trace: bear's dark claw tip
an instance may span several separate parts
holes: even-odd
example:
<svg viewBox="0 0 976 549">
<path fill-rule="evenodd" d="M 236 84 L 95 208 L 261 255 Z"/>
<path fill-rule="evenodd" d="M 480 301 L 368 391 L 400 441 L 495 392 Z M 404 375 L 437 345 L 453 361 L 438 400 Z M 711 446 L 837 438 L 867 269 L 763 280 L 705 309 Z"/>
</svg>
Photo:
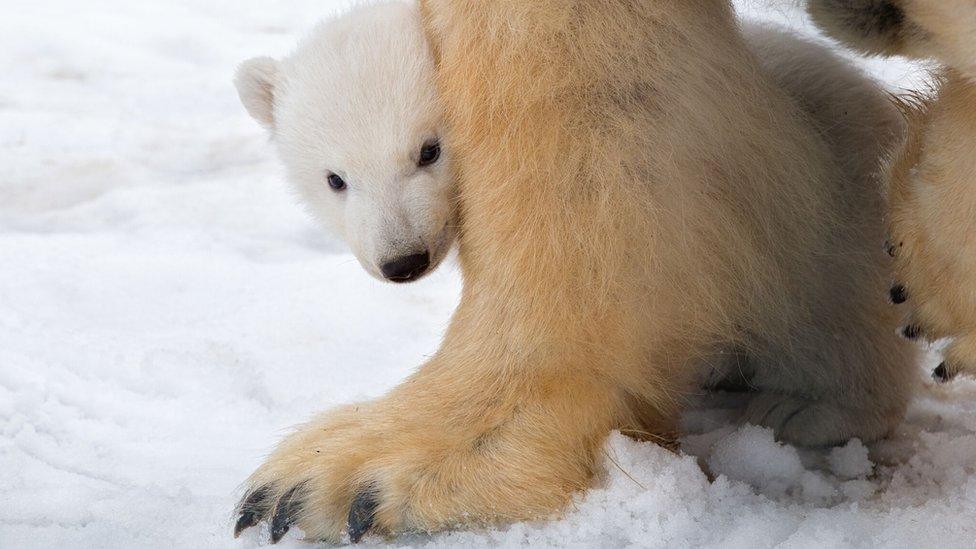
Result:
<svg viewBox="0 0 976 549">
<path fill-rule="evenodd" d="M 349 512 L 348 521 L 348 533 L 352 543 L 358 543 L 370 529 L 373 524 L 378 504 L 374 490 L 360 491 L 353 501 Z"/>
<path fill-rule="evenodd" d="M 902 330 L 903 337 L 909 340 L 917 340 L 921 336 L 922 332 L 921 327 L 913 324 L 905 326 Z"/>
<path fill-rule="evenodd" d="M 951 376 L 952 377 L 946 362 L 942 362 L 933 372 L 932 375 L 933 379 L 941 383 L 945 383 L 951 380 Z"/>
<path fill-rule="evenodd" d="M 234 529 L 234 537 L 238 538 L 243 531 L 254 526 L 260 522 L 266 506 L 266 500 L 270 492 L 268 486 L 257 489 L 245 496 L 239 506 L 239 516 Z"/>
<path fill-rule="evenodd" d="M 295 522 L 301 506 L 301 498 L 296 495 L 301 486 L 292 489 L 282 496 L 278 503 L 271 521 L 270 531 L 272 544 L 277 544 L 287 533 Z"/>
<path fill-rule="evenodd" d="M 259 521 L 258 515 L 256 513 L 249 511 L 242 511 L 235 525 L 234 532 L 234 538 L 238 538 L 243 531 L 256 525 Z"/>
<path fill-rule="evenodd" d="M 902 304 L 906 302 L 908 298 L 907 290 L 904 285 L 899 284 L 892 287 L 890 291 L 890 299 L 893 304 Z"/>
</svg>

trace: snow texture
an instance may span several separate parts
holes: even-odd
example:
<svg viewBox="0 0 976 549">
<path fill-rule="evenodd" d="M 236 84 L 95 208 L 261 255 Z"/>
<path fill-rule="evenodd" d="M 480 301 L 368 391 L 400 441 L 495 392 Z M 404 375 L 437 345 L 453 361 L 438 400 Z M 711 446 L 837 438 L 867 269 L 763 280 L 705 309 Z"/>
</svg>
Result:
<svg viewBox="0 0 976 549">
<path fill-rule="evenodd" d="M 459 294 L 460 277 L 452 264 L 414 286 L 384 285 L 368 277 L 345 249 L 311 222 L 287 191 L 265 136 L 238 104 L 231 80 L 236 63 L 252 55 L 281 55 L 323 15 L 341 7 L 335 0 L 87 0 L 5 2 L 0 32 L 0 547 L 253 547 L 265 543 L 267 533 L 256 529 L 236 541 L 231 538 L 232 514 L 243 481 L 288 428 L 324 408 L 383 394 L 436 348 Z M 606 447 L 605 472 L 559 521 L 366 542 L 421 547 L 486 546 L 647 547 L 967 547 L 976 542 L 976 382 L 963 380 L 941 387 L 928 382 L 894 436 L 883 442 L 820 451 L 800 450 L 776 443 L 767 429 L 733 426 L 735 398 L 719 395 L 705 399 L 684 418 L 688 433 L 680 455 L 614 434 Z M 867 67 L 895 87 L 910 87 L 924 79 L 924 70 L 906 63 L 871 61 Z M 769 1 L 744 7 L 744 12 L 812 32 L 793 4 Z M 938 360 L 933 354 L 919 370 L 920 376 Z M 293 532 L 282 545 L 301 546 Z"/>
</svg>

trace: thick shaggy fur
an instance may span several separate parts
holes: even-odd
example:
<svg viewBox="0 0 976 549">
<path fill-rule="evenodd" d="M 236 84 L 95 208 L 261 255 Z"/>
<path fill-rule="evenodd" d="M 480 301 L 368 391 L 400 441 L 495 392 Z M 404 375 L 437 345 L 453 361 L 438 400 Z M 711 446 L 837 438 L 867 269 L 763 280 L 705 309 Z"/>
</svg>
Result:
<svg viewBox="0 0 976 549">
<path fill-rule="evenodd" d="M 651 433 L 670 428 L 681 405 L 702 379 L 744 381 L 759 391 L 743 419 L 774 428 L 779 438 L 811 446 L 882 437 L 901 417 L 909 390 L 914 352 L 894 334 L 898 319 L 882 298 L 889 279 L 876 240 L 883 238 L 881 189 L 872 172 L 882 150 L 900 129 L 897 114 L 864 78 L 810 44 L 784 44 L 781 36 L 756 30 L 763 62 L 746 46 L 727 1 L 427 0 L 423 4 L 448 120 L 461 200 L 460 255 L 465 281 L 462 299 L 439 351 L 407 381 L 379 399 L 328 413 L 290 435 L 251 478 L 238 523 L 240 529 L 268 517 L 274 540 L 295 523 L 312 539 L 340 539 L 346 526 L 354 541 L 370 528 L 387 532 L 552 516 L 591 481 L 606 434 L 616 427 Z"/>
<path fill-rule="evenodd" d="M 889 167 L 891 186 L 890 211 L 891 253 L 896 256 L 899 301 L 909 299 L 907 334 L 935 339 L 951 336 L 945 363 L 937 369 L 937 377 L 946 378 L 963 369 L 976 373 L 976 242 L 976 3 L 971 0 L 904 0 L 883 2 L 897 17 L 898 25 L 887 25 L 888 37 L 874 37 L 866 44 L 863 36 L 880 33 L 871 30 L 872 20 L 859 18 L 865 5 L 878 2 L 837 2 L 814 0 L 809 9 L 824 29 L 842 40 L 869 53 L 902 54 L 939 61 L 943 66 L 936 78 L 936 92 L 930 97 L 918 93 L 904 100 L 902 105 L 910 126 L 907 139 L 894 154 Z"/>
</svg>

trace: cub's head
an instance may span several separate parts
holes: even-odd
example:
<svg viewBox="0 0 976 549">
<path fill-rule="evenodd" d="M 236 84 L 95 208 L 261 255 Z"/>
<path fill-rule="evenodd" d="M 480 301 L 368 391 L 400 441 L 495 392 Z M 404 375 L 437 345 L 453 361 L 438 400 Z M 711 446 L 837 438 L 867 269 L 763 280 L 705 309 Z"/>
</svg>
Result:
<svg viewBox="0 0 976 549">
<path fill-rule="evenodd" d="M 808 10 L 817 25 L 828 34 L 854 48 L 870 54 L 895 55 L 937 60 L 976 79 L 976 0 L 808 0 Z"/>
<path fill-rule="evenodd" d="M 312 213 L 346 241 L 364 268 L 376 278 L 397 282 L 413 281 L 434 269 L 449 251 L 455 236 L 455 187 L 449 151 L 444 140 L 444 123 L 435 87 L 433 59 L 422 31 L 419 11 L 413 4 L 390 2 L 362 7 L 317 27 L 292 55 L 284 59 L 256 58 L 243 63 L 235 81 L 244 108 L 270 132 L 289 178 Z"/>
</svg>

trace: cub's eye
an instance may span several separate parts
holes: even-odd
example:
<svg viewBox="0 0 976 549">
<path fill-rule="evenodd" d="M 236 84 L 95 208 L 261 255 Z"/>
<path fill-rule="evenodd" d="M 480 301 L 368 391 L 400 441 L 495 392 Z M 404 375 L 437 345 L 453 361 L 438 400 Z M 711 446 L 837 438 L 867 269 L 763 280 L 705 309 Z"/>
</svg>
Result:
<svg viewBox="0 0 976 549">
<path fill-rule="evenodd" d="M 347 186 L 344 180 L 339 176 L 333 173 L 329 174 L 327 178 L 330 188 L 337 192 L 345 190 Z"/>
<path fill-rule="evenodd" d="M 418 162 L 418 166 L 422 167 L 431 165 L 437 162 L 441 153 L 441 149 L 439 141 L 435 139 L 424 143 L 420 151 Z"/>
</svg>

